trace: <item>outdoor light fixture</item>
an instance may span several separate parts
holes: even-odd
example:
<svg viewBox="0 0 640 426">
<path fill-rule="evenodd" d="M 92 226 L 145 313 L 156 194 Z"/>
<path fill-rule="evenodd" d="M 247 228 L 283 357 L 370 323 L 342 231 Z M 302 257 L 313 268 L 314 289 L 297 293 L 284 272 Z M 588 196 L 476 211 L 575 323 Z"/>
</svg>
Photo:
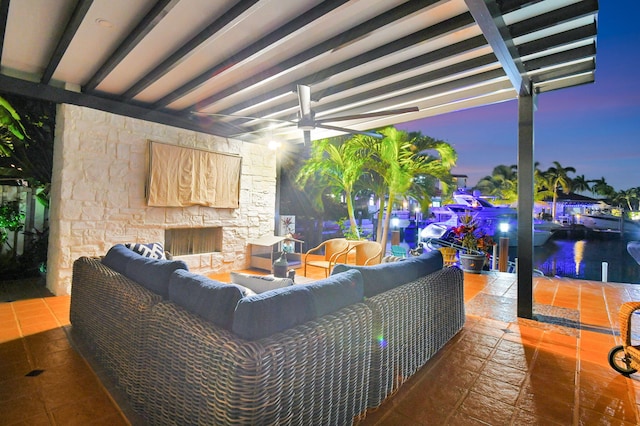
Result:
<svg viewBox="0 0 640 426">
<path fill-rule="evenodd" d="M 399 220 L 397 216 L 394 214 L 391 219 L 391 224 L 394 229 L 398 228 L 399 224 Z"/>
<path fill-rule="evenodd" d="M 268 143 L 268 148 L 271 150 L 275 150 L 279 148 L 280 148 L 281 144 L 282 143 L 272 140 L 271 139 Z"/>
<path fill-rule="evenodd" d="M 498 268 L 500 272 L 506 272 L 508 268 L 508 255 L 509 239 L 506 235 L 509 230 L 509 222 L 501 222 L 499 225 L 499 229 L 501 233 L 501 236 L 499 240 L 499 268 Z"/>
<path fill-rule="evenodd" d="M 509 223 L 505 222 L 501 222 L 499 225 L 499 229 L 501 233 L 506 234 L 509 230 Z"/>
</svg>

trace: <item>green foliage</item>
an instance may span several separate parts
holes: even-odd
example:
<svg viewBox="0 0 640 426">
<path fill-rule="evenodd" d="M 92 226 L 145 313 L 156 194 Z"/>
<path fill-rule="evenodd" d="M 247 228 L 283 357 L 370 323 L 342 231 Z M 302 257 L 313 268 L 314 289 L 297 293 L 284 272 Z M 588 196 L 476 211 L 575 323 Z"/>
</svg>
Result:
<svg viewBox="0 0 640 426">
<path fill-rule="evenodd" d="M 49 190 L 53 165 L 53 141 L 55 126 L 55 104 L 23 97 L 6 95 L 0 98 L 0 178 L 28 181 L 29 187 L 36 188 L 39 202 L 48 207 L 49 197 Z"/>
<path fill-rule="evenodd" d="M 20 140 L 24 140 L 26 135 L 25 129 L 21 122 L 21 118 L 17 112 L 7 100 L 0 96 L 0 130 L 2 133 L 2 143 L 0 143 L 0 153 L 7 155 L 9 150 L 6 148 L 12 148 L 10 135 Z"/>
<path fill-rule="evenodd" d="M 363 236 L 363 232 L 362 228 L 358 225 L 356 232 L 352 232 L 351 229 L 348 218 L 343 217 L 338 220 L 337 223 L 344 237 L 348 240 L 360 240 Z"/>
<path fill-rule="evenodd" d="M 13 232 L 22 229 L 25 217 L 24 213 L 20 211 L 20 205 L 18 201 L 13 201 L 9 202 L 6 202 L 0 205 L 0 228 L 6 229 Z"/>
<path fill-rule="evenodd" d="M 17 237 L 17 232 L 23 228 L 24 224 L 25 214 L 20 211 L 20 205 L 18 201 L 13 201 L 9 202 L 6 202 L 0 205 L 0 248 L 7 242 L 8 236 L 8 232 L 14 232 L 14 241 L 12 245 L 9 245 L 11 251 L 9 255 L 10 258 L 15 258 L 15 254 Z"/>
</svg>

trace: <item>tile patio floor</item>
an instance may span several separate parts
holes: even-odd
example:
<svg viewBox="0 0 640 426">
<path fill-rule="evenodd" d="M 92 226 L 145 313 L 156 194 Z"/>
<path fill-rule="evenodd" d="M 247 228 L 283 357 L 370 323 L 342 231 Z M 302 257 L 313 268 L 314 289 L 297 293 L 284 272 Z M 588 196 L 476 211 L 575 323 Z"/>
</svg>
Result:
<svg viewBox="0 0 640 426">
<path fill-rule="evenodd" d="M 534 285 L 535 310 L 541 321 L 518 319 L 515 314 L 516 276 L 503 273 L 487 273 L 480 275 L 465 274 L 466 326 L 450 342 L 394 395 L 376 410 L 367 414 L 361 425 L 594 425 L 639 425 L 640 374 L 628 378 L 614 372 L 607 364 L 607 353 L 618 341 L 617 311 L 623 301 L 640 300 L 640 286 L 562 279 L 536 278 Z M 67 337 L 70 296 L 56 297 L 37 297 L 0 304 L 0 425 L 121 425 L 129 422 L 83 358 L 72 348 Z M 324 273 L 310 269 L 308 275 L 320 278 Z"/>
</svg>

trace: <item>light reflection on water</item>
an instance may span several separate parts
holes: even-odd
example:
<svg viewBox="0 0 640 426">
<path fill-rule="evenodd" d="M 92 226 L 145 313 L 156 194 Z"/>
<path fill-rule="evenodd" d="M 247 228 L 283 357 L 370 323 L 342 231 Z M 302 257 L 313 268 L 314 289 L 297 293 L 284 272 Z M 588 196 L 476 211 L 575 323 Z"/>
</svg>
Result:
<svg viewBox="0 0 640 426">
<path fill-rule="evenodd" d="M 548 276 L 558 276 L 597 281 L 602 281 L 602 262 L 608 262 L 608 282 L 616 282 L 640 284 L 640 266 L 628 253 L 626 249 L 627 240 L 621 239 L 600 240 L 596 239 L 583 240 L 551 239 L 543 246 L 534 248 L 534 268 L 541 270 Z M 509 255 L 512 259 L 516 257 L 516 249 L 512 248 Z"/>
</svg>

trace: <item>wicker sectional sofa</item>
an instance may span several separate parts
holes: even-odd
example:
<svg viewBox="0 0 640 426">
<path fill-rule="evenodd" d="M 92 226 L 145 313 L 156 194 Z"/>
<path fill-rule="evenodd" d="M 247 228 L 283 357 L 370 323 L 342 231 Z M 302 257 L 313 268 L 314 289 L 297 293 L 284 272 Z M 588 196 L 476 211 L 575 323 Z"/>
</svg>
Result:
<svg viewBox="0 0 640 426">
<path fill-rule="evenodd" d="M 301 424 L 346 425 L 365 415 L 367 408 L 376 407 L 460 330 L 464 323 L 463 274 L 457 267 L 443 267 L 440 252 L 433 252 L 401 262 L 382 264 L 370 267 L 337 266 L 329 278 L 309 284 L 291 286 L 249 296 L 241 286 L 217 282 L 190 272 L 182 261 L 146 259 L 121 246 L 114 246 L 103 259 L 83 257 L 74 262 L 71 304 L 72 333 L 91 351 L 93 357 L 125 394 L 131 406 L 149 424 Z"/>
</svg>

